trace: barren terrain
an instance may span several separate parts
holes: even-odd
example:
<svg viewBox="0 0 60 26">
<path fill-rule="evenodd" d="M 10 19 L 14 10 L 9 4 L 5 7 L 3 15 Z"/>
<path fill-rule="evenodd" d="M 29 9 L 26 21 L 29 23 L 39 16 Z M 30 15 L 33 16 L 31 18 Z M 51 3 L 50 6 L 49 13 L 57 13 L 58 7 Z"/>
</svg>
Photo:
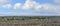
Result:
<svg viewBox="0 0 60 26">
<path fill-rule="evenodd" d="M 50 20 L 44 19 L 46 20 L 6 20 L 8 21 L 4 20 L 0 20 L 0 26 L 60 26 L 60 20 L 58 19 L 52 20 L 54 19 L 48 19 Z"/>
</svg>

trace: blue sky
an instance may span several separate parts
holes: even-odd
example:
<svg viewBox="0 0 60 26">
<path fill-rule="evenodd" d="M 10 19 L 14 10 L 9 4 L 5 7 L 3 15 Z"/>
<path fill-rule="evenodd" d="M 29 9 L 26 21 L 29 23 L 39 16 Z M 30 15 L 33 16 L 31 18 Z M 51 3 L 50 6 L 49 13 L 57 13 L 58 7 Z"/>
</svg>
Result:
<svg viewBox="0 0 60 26">
<path fill-rule="evenodd" d="M 0 0 L 0 16 L 60 16 L 60 1 L 58 0 Z"/>
</svg>

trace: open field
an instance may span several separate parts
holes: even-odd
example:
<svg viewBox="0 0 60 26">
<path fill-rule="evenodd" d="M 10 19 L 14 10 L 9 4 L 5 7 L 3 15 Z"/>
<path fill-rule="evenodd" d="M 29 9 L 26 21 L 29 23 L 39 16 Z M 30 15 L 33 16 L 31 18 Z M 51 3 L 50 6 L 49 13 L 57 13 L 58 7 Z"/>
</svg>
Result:
<svg viewBox="0 0 60 26">
<path fill-rule="evenodd" d="M 60 17 L 27 17 L 29 18 L 25 17 L 21 17 L 23 18 L 19 17 L 12 17 L 14 18 L 10 17 L 11 18 L 7 17 L 1 17 L 0 20 L 0 26 L 60 26 Z"/>
</svg>

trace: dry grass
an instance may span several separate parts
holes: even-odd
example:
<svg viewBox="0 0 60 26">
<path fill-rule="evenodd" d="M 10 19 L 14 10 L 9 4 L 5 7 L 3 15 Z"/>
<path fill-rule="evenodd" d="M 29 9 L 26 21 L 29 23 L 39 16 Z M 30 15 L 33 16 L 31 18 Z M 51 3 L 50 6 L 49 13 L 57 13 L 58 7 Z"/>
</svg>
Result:
<svg viewBox="0 0 60 26">
<path fill-rule="evenodd" d="M 31 18 L 26 17 L 28 18 L 23 17 L 25 18 L 20 17 L 22 18 L 18 17 L 20 18 L 15 17 L 17 18 L 10 17 L 12 18 L 6 17 L 8 18 L 3 17 L 1 18 L 0 19 L 0 26 L 60 26 L 60 18 L 55 17 L 57 18 L 52 17 L 54 18 L 50 18 L 46 19 L 44 16 L 44 18 L 40 17 L 42 18 L 37 17 L 39 18 L 36 17 L 32 17 L 34 18 L 31 17 Z"/>
<path fill-rule="evenodd" d="M 54 19 L 56 20 L 51 19 L 53 20 L 49 19 L 50 20 L 44 19 L 46 20 L 6 20 L 8 21 L 4 20 L 0 20 L 0 26 L 60 26 L 60 19 Z"/>
</svg>

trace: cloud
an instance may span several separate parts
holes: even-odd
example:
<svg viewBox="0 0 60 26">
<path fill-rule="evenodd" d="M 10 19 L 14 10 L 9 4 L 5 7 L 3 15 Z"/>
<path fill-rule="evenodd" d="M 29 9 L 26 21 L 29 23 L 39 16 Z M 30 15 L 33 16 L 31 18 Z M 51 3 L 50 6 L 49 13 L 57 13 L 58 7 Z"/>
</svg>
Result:
<svg viewBox="0 0 60 26">
<path fill-rule="evenodd" d="M 9 4 L 5 4 L 1 7 L 4 8 L 11 8 L 12 7 L 12 9 L 17 9 L 28 10 L 39 10 L 41 7 L 40 3 L 35 2 L 37 1 L 29 0 L 25 0 L 27 1 L 23 4 L 21 3 L 17 3 L 12 6 L 13 5 Z"/>
<path fill-rule="evenodd" d="M 7 16 L 52 16 L 50 15 L 54 16 L 56 14 L 45 14 L 39 13 L 35 13 L 29 12 L 31 13 L 27 12 L 22 13 L 24 12 L 17 12 L 19 13 L 15 12 L 0 12 L 0 16 L 4 16 L 2 15 Z M 59 15 L 59 14 L 58 13 L 58 15 Z"/>
<path fill-rule="evenodd" d="M 56 6 L 51 4 L 46 3 L 48 4 L 42 4 L 40 10 L 40 12 L 52 12 L 60 14 L 59 10 L 60 12 L 60 6 Z"/>
<path fill-rule="evenodd" d="M 50 4 L 46 3 L 47 4 L 40 4 L 35 7 L 34 6 L 34 10 L 40 12 L 40 13 L 43 12 L 50 13 L 48 12 L 53 13 L 51 12 L 56 13 L 60 15 L 60 11 L 59 13 L 60 9 L 60 6 L 56 5 L 58 6 Z"/>
<path fill-rule="evenodd" d="M 4 4 L 9 3 L 12 1 L 10 0 L 0 0 L 0 4 Z"/>
<path fill-rule="evenodd" d="M 27 1 L 23 4 L 19 3 L 16 3 L 13 7 L 13 9 L 18 9 L 27 10 L 31 10 L 42 11 L 43 13 L 43 10 L 49 12 L 55 12 L 55 11 L 57 8 L 56 7 L 52 5 L 47 3 L 48 4 L 41 4 L 35 1 L 31 0 L 25 0 Z"/>
<path fill-rule="evenodd" d="M 32 16 L 36 15 L 36 16 L 40 14 L 37 14 L 33 13 L 29 12 L 31 13 L 27 12 L 22 13 L 24 12 L 17 12 L 19 13 L 15 12 L 0 12 L 0 16 L 4 15 L 5 16 Z"/>
<path fill-rule="evenodd" d="M 60 4 L 60 0 L 54 0 L 55 3 Z"/>
<path fill-rule="evenodd" d="M 2 8 L 6 8 L 11 9 L 12 7 L 12 5 L 10 4 L 5 4 L 7 5 L 2 5 Z"/>
<path fill-rule="evenodd" d="M 47 4 L 41 4 L 33 0 L 25 0 L 27 1 L 23 4 L 21 3 L 17 3 L 12 6 L 11 4 L 7 4 L 3 5 L 3 8 L 9 8 L 16 9 L 29 10 L 34 10 L 40 12 L 48 12 L 46 13 L 51 12 L 58 13 L 60 16 L 60 6 L 56 6 L 51 4 L 45 3 Z M 54 0 L 55 3 L 60 3 L 59 0 Z M 12 13 L 7 13 L 10 14 Z M 12 14 L 14 14 L 13 12 Z M 16 14 L 17 16 L 17 13 Z M 19 13 L 18 12 L 18 14 L 19 14 Z M 23 14 L 24 14 L 24 13 L 23 12 Z M 27 12 L 27 14 L 28 14 L 28 13 Z M 46 15 L 46 14 L 45 13 L 45 15 Z M 47 15 L 48 15 L 48 14 L 47 13 Z M 49 13 L 49 15 L 50 15 L 50 14 Z"/>
<path fill-rule="evenodd" d="M 28 10 L 32 10 L 36 8 L 36 9 L 42 7 L 38 5 L 40 4 L 35 1 L 31 0 L 25 0 L 27 1 L 23 4 L 21 3 L 17 3 L 12 6 L 12 5 L 10 4 L 6 4 L 1 7 L 6 8 L 11 8 L 12 7 L 12 9 L 17 9 Z"/>
<path fill-rule="evenodd" d="M 31 9 L 33 8 L 36 3 L 37 5 L 37 3 L 31 0 L 26 0 L 26 1 L 23 6 L 22 9 L 26 10 Z"/>
<path fill-rule="evenodd" d="M 58 11 L 58 10 L 60 6 L 55 6 L 51 4 L 46 3 L 46 4 L 41 4 L 33 0 L 26 0 L 26 2 L 23 5 L 22 3 L 16 3 L 16 4 L 14 4 L 13 6 L 11 4 L 6 4 L 2 6 L 3 8 L 22 9 L 22 10 L 36 10 L 36 11 L 42 11 L 42 12 L 46 11 L 46 12 L 55 12 L 55 11 Z M 57 0 L 57 1 L 59 1 Z M 43 10 L 45 10 L 43 11 Z M 8 0 L 9 1 L 9 0 Z"/>
<path fill-rule="evenodd" d="M 39 8 L 40 6 L 38 5 L 40 4 L 32 0 L 25 0 L 27 1 L 23 4 L 19 3 L 17 3 L 14 5 L 14 9 L 18 9 L 27 10 L 31 10 L 35 8 L 35 7 Z"/>
<path fill-rule="evenodd" d="M 21 3 L 17 3 L 12 7 L 15 9 L 21 9 L 22 5 Z"/>
<path fill-rule="evenodd" d="M 0 8 L 11 8 L 12 6 L 11 7 L 10 2 L 13 0 L 0 0 Z"/>
</svg>

